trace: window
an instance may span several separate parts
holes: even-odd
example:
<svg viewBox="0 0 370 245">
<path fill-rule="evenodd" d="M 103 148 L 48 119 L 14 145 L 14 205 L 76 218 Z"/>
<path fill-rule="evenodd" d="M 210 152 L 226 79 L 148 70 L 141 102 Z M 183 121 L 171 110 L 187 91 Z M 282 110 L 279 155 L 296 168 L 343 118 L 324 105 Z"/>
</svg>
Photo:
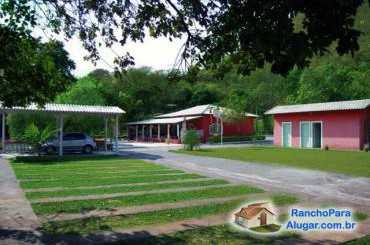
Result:
<svg viewBox="0 0 370 245">
<path fill-rule="evenodd" d="M 70 134 L 66 134 L 63 136 L 63 140 L 81 140 L 85 139 L 85 135 L 81 133 L 68 133 Z"/>
</svg>

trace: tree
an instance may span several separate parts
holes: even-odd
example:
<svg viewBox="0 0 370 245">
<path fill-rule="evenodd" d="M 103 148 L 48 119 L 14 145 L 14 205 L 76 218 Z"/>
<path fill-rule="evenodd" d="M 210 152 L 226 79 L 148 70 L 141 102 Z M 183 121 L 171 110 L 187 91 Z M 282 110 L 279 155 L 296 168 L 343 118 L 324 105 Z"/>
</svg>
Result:
<svg viewBox="0 0 370 245">
<path fill-rule="evenodd" d="M 47 43 L 43 43 L 39 40 L 31 37 L 27 35 L 15 32 L 0 24 L 0 91 L 0 100 L 3 106 L 23 106 L 34 102 L 42 105 L 51 100 L 59 93 L 63 91 L 70 85 L 73 80 L 72 70 L 74 69 L 74 63 L 68 58 L 68 54 L 63 48 L 63 43 L 56 41 L 51 41 Z"/>
<path fill-rule="evenodd" d="M 10 29 L 20 31 L 29 30 L 36 26 L 46 26 L 58 34 L 63 32 L 66 38 L 78 36 L 89 53 L 88 58 L 95 62 L 99 57 L 98 47 L 104 43 L 109 48 L 115 43 L 126 44 L 128 40 L 141 41 L 148 35 L 154 37 L 165 36 L 170 39 L 182 37 L 186 39 L 181 57 L 185 59 L 190 58 L 203 65 L 216 65 L 222 63 L 226 53 L 233 63 L 238 65 L 238 71 L 246 74 L 258 67 L 262 67 L 267 63 L 271 63 L 271 71 L 284 74 L 295 66 L 302 68 L 308 65 L 313 55 L 324 55 L 331 43 L 336 42 L 336 52 L 341 55 L 357 51 L 360 32 L 354 26 L 354 16 L 364 0 L 313 0 L 309 1 L 283 0 L 253 0 L 247 1 L 227 0 L 216 0 L 212 1 L 190 0 L 177 1 L 171 0 L 148 0 L 144 1 L 122 0 L 109 0 L 105 1 L 87 0 L 54 1 L 46 0 L 5 0 L 0 5 L 0 16 Z M 121 57 L 117 57 L 116 62 L 121 68 L 133 64 L 133 57 L 128 53 Z"/>
<path fill-rule="evenodd" d="M 345 66 L 338 64 L 330 64 L 330 63 L 303 70 L 299 79 L 297 92 L 289 96 L 288 100 L 292 103 L 310 103 L 321 102 L 338 101 L 358 99 L 365 99 L 370 97 L 370 86 L 369 71 L 367 67 L 361 67 Z"/>
<path fill-rule="evenodd" d="M 105 88 L 102 81 L 95 79 L 90 75 L 89 75 L 80 79 L 72 86 L 65 92 L 59 95 L 56 99 L 56 103 L 69 104 L 96 105 L 107 105 L 103 92 Z M 95 135 L 101 135 L 104 129 L 104 118 L 94 115 L 69 115 L 71 116 L 66 116 L 64 125 L 66 132 L 71 132 L 75 131 L 80 132 L 84 132 L 94 136 Z"/>
</svg>

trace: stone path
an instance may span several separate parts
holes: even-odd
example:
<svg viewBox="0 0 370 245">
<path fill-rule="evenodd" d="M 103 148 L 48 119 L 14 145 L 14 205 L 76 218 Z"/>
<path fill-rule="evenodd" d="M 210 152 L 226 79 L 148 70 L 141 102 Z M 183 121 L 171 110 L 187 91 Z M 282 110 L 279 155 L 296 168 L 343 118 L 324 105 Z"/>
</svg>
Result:
<svg viewBox="0 0 370 245">
<path fill-rule="evenodd" d="M 38 219 L 34 213 L 29 203 L 25 197 L 20 187 L 12 169 L 7 160 L 0 158 L 0 230 L 32 230 L 38 227 L 40 224 Z"/>
<path fill-rule="evenodd" d="M 195 182 L 214 180 L 213 178 L 207 178 L 201 177 L 203 178 L 194 178 L 188 179 L 172 180 L 164 181 L 150 182 L 138 183 L 118 184 L 106 185 L 90 186 L 70 187 L 62 187 L 42 188 L 27 189 L 23 191 L 26 192 L 44 192 L 57 191 L 70 190 L 79 189 L 77 190 L 84 189 L 95 189 L 116 187 L 131 186 L 140 186 L 144 185 L 161 184 L 166 184 L 166 183 L 170 184 L 175 183 L 192 182 L 197 181 Z"/>
<path fill-rule="evenodd" d="M 179 202 L 175 202 L 152 204 L 126 207 L 122 208 L 115 208 L 111 210 L 97 210 L 89 211 L 85 213 L 62 213 L 43 216 L 40 218 L 44 221 L 55 221 L 70 220 L 87 218 L 94 217 L 101 217 L 121 215 L 134 214 L 144 212 L 157 211 L 161 210 L 177 208 L 181 208 L 204 205 L 211 204 L 216 204 L 223 203 L 228 201 L 237 200 L 247 200 L 257 198 L 265 198 L 267 193 L 262 193 L 260 194 L 253 194 L 233 196 L 229 197 L 213 198 L 193 200 Z"/>
<path fill-rule="evenodd" d="M 59 197 L 55 197 L 35 199 L 30 202 L 33 203 L 41 203 L 58 202 L 69 201 L 88 200 L 92 200 L 107 199 L 119 197 L 132 196 L 142 195 L 149 194 L 172 193 L 182 192 L 189 191 L 203 190 L 211 188 L 227 187 L 236 186 L 236 184 L 223 184 L 219 185 L 212 185 L 192 187 L 174 188 L 154 190 L 142 191 L 136 191 L 120 193 L 104 194 L 91 195 L 73 196 Z"/>
</svg>

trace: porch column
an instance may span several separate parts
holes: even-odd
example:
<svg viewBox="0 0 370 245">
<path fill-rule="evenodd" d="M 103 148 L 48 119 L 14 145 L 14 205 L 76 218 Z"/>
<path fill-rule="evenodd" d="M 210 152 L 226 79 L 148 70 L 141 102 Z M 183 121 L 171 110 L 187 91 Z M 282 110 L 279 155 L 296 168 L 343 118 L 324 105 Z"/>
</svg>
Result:
<svg viewBox="0 0 370 245">
<path fill-rule="evenodd" d="M 108 136 L 107 138 L 108 124 L 108 119 L 106 116 L 104 119 L 105 126 L 104 131 L 104 148 L 106 152 L 108 150 L 107 141 Z"/>
<path fill-rule="evenodd" d="M 167 124 L 167 139 L 170 139 L 170 124 Z"/>
<path fill-rule="evenodd" d="M 63 156 L 63 127 L 64 125 L 63 116 L 61 113 L 59 116 L 59 156 Z"/>
<path fill-rule="evenodd" d="M 138 127 L 140 126 L 136 125 L 136 132 L 135 137 L 136 135 L 136 141 L 138 141 Z"/>
<path fill-rule="evenodd" d="M 177 137 L 179 140 L 180 136 L 180 125 L 179 124 L 175 125 L 177 126 Z"/>
<path fill-rule="evenodd" d="M 158 124 L 158 132 L 157 130 L 158 135 L 158 137 L 157 135 L 159 142 L 160 140 L 160 133 L 161 127 L 160 129 L 160 124 Z"/>
<path fill-rule="evenodd" d="M 144 142 L 145 134 L 145 125 L 142 125 L 142 138 Z"/>
<path fill-rule="evenodd" d="M 119 129 L 119 116 L 116 116 L 115 121 L 115 151 L 117 152 L 119 151 L 118 146 Z"/>
<path fill-rule="evenodd" d="M 5 127 L 6 125 L 5 126 L 6 120 L 5 121 L 6 117 L 6 116 L 5 112 L 2 112 L 2 151 L 5 152 Z"/>
<path fill-rule="evenodd" d="M 149 128 L 149 133 L 150 141 L 152 138 L 152 127 L 154 126 L 150 125 Z"/>
<path fill-rule="evenodd" d="M 186 122 L 186 118 L 184 116 L 184 121 L 182 123 L 181 134 L 181 138 L 185 135 L 187 128 Z"/>
</svg>

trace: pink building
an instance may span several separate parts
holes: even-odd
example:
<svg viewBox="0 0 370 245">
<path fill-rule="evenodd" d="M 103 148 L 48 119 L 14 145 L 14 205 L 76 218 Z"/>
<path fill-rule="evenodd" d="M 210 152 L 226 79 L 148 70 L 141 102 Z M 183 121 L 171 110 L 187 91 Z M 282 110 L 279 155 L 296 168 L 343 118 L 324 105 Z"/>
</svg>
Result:
<svg viewBox="0 0 370 245">
<path fill-rule="evenodd" d="M 265 114 L 274 116 L 274 144 L 278 146 L 304 148 L 321 148 L 325 147 L 343 149 L 362 149 L 365 144 L 369 144 L 370 140 L 370 99 L 360 100 L 322 103 L 294 105 L 277 106 L 269 110 Z"/>
</svg>

